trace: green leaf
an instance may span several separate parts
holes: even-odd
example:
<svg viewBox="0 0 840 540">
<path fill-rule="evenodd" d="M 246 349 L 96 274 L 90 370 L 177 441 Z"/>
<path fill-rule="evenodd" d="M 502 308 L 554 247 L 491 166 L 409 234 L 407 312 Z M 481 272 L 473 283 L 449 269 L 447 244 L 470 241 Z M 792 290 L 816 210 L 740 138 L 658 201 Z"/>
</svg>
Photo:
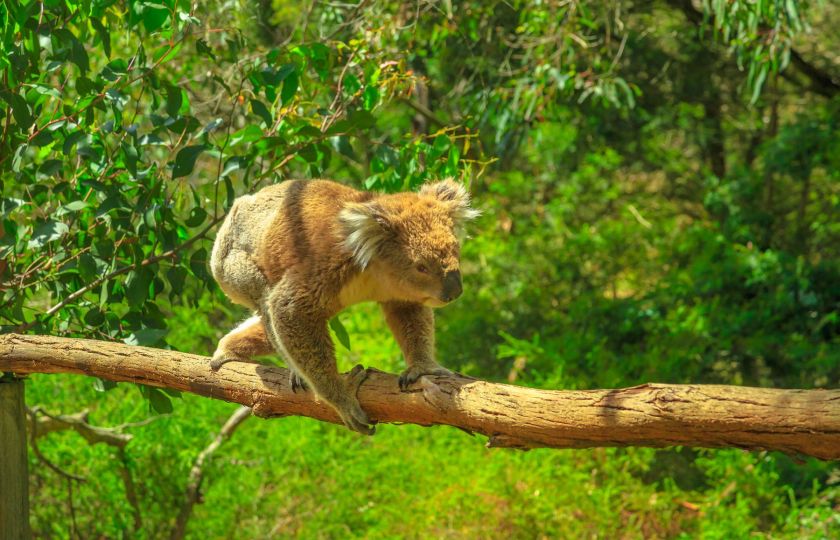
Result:
<svg viewBox="0 0 840 540">
<path fill-rule="evenodd" d="M 169 332 L 165 329 L 145 328 L 135 331 L 122 341 L 128 345 L 151 346 L 156 344 Z"/>
<path fill-rule="evenodd" d="M 207 251 L 205 248 L 201 248 L 192 255 L 190 259 L 190 268 L 195 276 L 201 278 L 206 277 L 207 259 Z"/>
<path fill-rule="evenodd" d="M 371 128 L 375 125 L 375 118 L 369 111 L 363 110 L 358 110 L 351 112 L 348 119 L 352 127 L 363 130 Z"/>
<path fill-rule="evenodd" d="M 8 91 L 1 91 L 0 95 L 9 105 L 11 107 L 13 116 L 20 129 L 25 130 L 29 129 L 35 120 L 32 115 L 28 105 L 23 97 L 17 94 L 12 93 Z"/>
<path fill-rule="evenodd" d="M 196 227 L 200 225 L 204 222 L 207 217 L 207 212 L 203 208 L 199 207 L 195 207 L 191 210 L 189 218 L 185 220 L 185 224 L 190 227 Z"/>
<path fill-rule="evenodd" d="M 756 79 L 753 83 L 753 90 L 750 102 L 751 104 L 755 104 L 760 96 L 769 68 L 769 66 L 765 64 L 760 67 L 757 74 Z"/>
<path fill-rule="evenodd" d="M 329 320 L 329 325 L 338 341 L 349 351 L 351 350 L 350 341 L 349 335 L 346 329 L 340 320 L 338 316 L 336 316 Z"/>
<path fill-rule="evenodd" d="M 293 99 L 298 89 L 299 80 L 296 68 L 294 68 L 283 81 L 283 87 L 280 95 L 282 104 L 285 106 Z"/>
<path fill-rule="evenodd" d="M 272 82 L 276 85 L 283 81 L 292 73 L 296 71 L 296 66 L 293 64 L 285 64 L 279 68 L 273 78 Z"/>
<path fill-rule="evenodd" d="M 166 111 L 169 116 L 174 118 L 174 117 L 178 116 L 183 100 L 183 94 L 181 88 L 171 84 L 166 84 Z"/>
<path fill-rule="evenodd" d="M 367 86 L 364 91 L 363 96 L 363 103 L 364 109 L 369 111 L 373 109 L 379 100 L 379 93 L 378 89 L 374 86 Z"/>
<path fill-rule="evenodd" d="M 253 113 L 261 118 L 265 123 L 266 127 L 271 127 L 273 123 L 273 120 L 271 112 L 268 109 L 261 101 L 252 98 L 251 102 L 251 106 Z"/>
<path fill-rule="evenodd" d="M 248 164 L 248 160 L 243 156 L 233 156 L 226 161 L 224 165 L 223 169 L 221 173 L 221 177 L 225 177 L 237 170 L 243 170 L 247 168 Z"/>
<path fill-rule="evenodd" d="M 94 388 L 97 392 L 106 392 L 116 387 L 117 383 L 116 382 L 100 378 L 96 377 L 98 378 L 94 378 L 93 384 Z"/>
<path fill-rule="evenodd" d="M 234 189 L 230 178 L 225 176 L 224 181 L 226 192 L 226 199 L 225 208 L 227 209 L 231 208 L 236 197 Z"/>
<path fill-rule="evenodd" d="M 91 23 L 100 39 L 102 43 L 103 49 L 107 57 L 110 58 L 111 54 L 110 33 L 101 22 L 98 17 L 91 17 L 90 19 Z"/>
<path fill-rule="evenodd" d="M 33 232 L 32 236 L 28 243 L 28 249 L 38 249 L 42 247 L 48 242 L 60 239 L 69 232 L 69 228 L 65 223 L 53 220 L 49 220 L 37 226 Z"/>
<path fill-rule="evenodd" d="M 182 392 L 178 390 L 169 388 L 161 388 L 160 390 L 164 393 L 169 397 L 178 399 L 182 398 Z"/>
<path fill-rule="evenodd" d="M 89 202 L 82 200 L 77 200 L 69 203 L 60 207 L 58 211 L 64 210 L 64 213 L 75 212 L 86 208 L 90 206 Z"/>
<path fill-rule="evenodd" d="M 80 275 L 86 281 L 90 281 L 97 276 L 97 266 L 94 257 L 88 253 L 86 253 L 80 256 L 78 264 Z"/>
<path fill-rule="evenodd" d="M 42 163 L 38 170 L 38 174 L 47 177 L 51 177 L 55 175 L 60 172 L 63 164 L 61 160 L 54 159 L 50 159 Z"/>
<path fill-rule="evenodd" d="M 62 147 L 62 151 L 65 155 L 69 155 L 75 145 L 84 138 L 85 138 L 87 134 L 84 131 L 80 130 L 74 132 L 70 134 L 65 138 L 64 143 Z"/>
<path fill-rule="evenodd" d="M 159 29 L 166 23 L 170 16 L 169 10 L 166 6 L 159 4 L 148 3 L 142 5 L 141 10 L 142 10 L 141 15 L 144 27 L 147 32 L 151 33 Z"/>
<path fill-rule="evenodd" d="M 86 96 L 98 92 L 98 88 L 93 81 L 86 77 L 79 77 L 76 81 L 76 89 L 80 96 Z"/>
<path fill-rule="evenodd" d="M 166 274 L 166 277 L 173 293 L 178 293 L 182 292 L 187 275 L 187 270 L 180 266 L 169 268 Z"/>
<path fill-rule="evenodd" d="M 101 325 L 105 322 L 105 317 L 101 310 L 95 307 L 89 310 L 88 310 L 84 317 L 84 321 L 87 326 L 93 327 L 97 327 Z"/>
<path fill-rule="evenodd" d="M 13 156 L 12 161 L 12 170 L 15 172 L 20 172 L 23 161 L 24 154 L 29 146 L 25 144 L 21 144 L 16 150 Z"/>
<path fill-rule="evenodd" d="M 145 269 L 130 271 L 126 279 L 125 288 L 126 299 L 130 307 L 135 308 L 140 306 L 146 301 L 149 296 L 149 287 L 153 274 Z"/>
<path fill-rule="evenodd" d="M 173 406 L 169 397 L 157 388 L 148 387 L 147 394 L 149 401 L 150 409 L 154 412 L 160 414 L 168 414 L 173 412 Z"/>
<path fill-rule="evenodd" d="M 4 216 L 6 216 L 15 209 L 28 203 L 25 200 L 16 198 L 4 198 L 0 200 L 0 212 Z"/>
<path fill-rule="evenodd" d="M 206 146 L 202 144 L 203 145 L 195 145 L 186 147 L 181 149 L 176 156 L 172 174 L 172 179 L 189 175 L 193 170 L 198 156 L 206 150 Z"/>
<path fill-rule="evenodd" d="M 196 49 L 198 53 L 210 57 L 215 62 L 216 58 L 212 50 L 204 39 L 198 39 L 196 43 Z"/>
<path fill-rule="evenodd" d="M 233 134 L 230 139 L 229 146 L 235 146 L 241 143 L 247 143 L 255 141 L 259 139 L 263 136 L 263 131 L 258 126 L 251 124 Z"/>
<path fill-rule="evenodd" d="M 308 144 L 300 149 L 297 154 L 310 163 L 317 161 L 318 157 L 318 153 L 316 147 L 312 144 Z"/>
</svg>

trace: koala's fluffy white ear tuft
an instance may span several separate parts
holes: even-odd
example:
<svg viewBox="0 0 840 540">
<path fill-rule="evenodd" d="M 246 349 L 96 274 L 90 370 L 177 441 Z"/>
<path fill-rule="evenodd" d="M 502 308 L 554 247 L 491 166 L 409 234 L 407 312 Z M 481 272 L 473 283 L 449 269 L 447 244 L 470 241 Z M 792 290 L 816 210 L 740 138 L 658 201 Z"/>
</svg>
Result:
<svg viewBox="0 0 840 540">
<path fill-rule="evenodd" d="M 364 270 L 389 236 L 388 222 L 381 207 L 375 202 L 367 203 L 348 203 L 338 215 L 344 231 L 344 246 L 352 253 L 355 261 Z"/>
<path fill-rule="evenodd" d="M 421 195 L 431 196 L 446 204 L 450 207 L 450 212 L 454 221 L 459 224 L 472 219 L 480 215 L 480 211 L 475 209 L 470 206 L 470 196 L 465 187 L 451 178 L 448 178 L 440 181 L 423 185 L 420 190 Z"/>
</svg>

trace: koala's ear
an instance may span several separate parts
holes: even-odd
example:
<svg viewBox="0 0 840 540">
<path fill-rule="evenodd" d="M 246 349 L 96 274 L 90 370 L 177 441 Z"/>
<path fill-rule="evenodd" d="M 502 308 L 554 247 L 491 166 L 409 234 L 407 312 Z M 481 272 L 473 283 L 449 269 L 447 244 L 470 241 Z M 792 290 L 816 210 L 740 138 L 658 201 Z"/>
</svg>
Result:
<svg viewBox="0 0 840 540">
<path fill-rule="evenodd" d="M 454 221 L 459 224 L 472 219 L 480 215 L 480 211 L 476 210 L 470 206 L 470 198 L 469 194 L 464 186 L 450 178 L 439 181 L 423 185 L 420 190 L 420 194 L 433 197 L 437 199 L 449 207 L 450 213 Z"/>
<path fill-rule="evenodd" d="M 379 251 L 382 245 L 392 234 L 392 227 L 383 208 L 374 201 L 365 203 L 349 203 L 339 212 L 339 220 L 343 229 L 344 237 L 343 244 L 353 255 L 356 262 L 362 269 L 366 268 L 370 261 Z"/>
</svg>

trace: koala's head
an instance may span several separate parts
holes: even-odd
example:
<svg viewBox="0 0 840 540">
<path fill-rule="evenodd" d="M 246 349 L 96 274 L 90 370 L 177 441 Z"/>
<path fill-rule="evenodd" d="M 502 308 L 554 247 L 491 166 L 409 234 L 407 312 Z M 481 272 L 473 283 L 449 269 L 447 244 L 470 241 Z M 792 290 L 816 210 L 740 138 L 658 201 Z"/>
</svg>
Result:
<svg viewBox="0 0 840 540">
<path fill-rule="evenodd" d="M 401 299 L 422 303 L 432 307 L 442 306 L 460 296 L 462 289 L 459 261 L 460 249 L 458 236 L 463 223 L 479 215 L 478 211 L 470 207 L 469 195 L 463 186 L 450 179 L 424 185 L 418 193 L 402 193 L 381 196 L 371 201 L 346 205 L 339 217 L 344 229 L 344 246 L 351 252 L 356 263 L 363 269 L 373 264 L 387 272 L 388 282 L 396 284 Z"/>
</svg>

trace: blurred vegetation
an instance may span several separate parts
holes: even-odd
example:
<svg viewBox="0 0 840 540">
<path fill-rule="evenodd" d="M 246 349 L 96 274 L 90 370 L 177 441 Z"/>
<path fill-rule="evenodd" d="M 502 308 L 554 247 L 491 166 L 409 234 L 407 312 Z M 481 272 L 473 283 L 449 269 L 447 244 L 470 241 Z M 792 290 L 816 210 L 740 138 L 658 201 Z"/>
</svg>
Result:
<svg viewBox="0 0 840 540">
<path fill-rule="evenodd" d="M 234 197 L 289 178 L 328 176 L 368 190 L 413 189 L 427 180 L 451 175 L 468 182 L 483 213 L 463 249 L 465 296 L 438 313 L 439 353 L 444 364 L 478 377 L 544 388 L 618 387 L 652 381 L 837 388 L 840 381 L 840 102 L 840 9 L 834 3 L 804 0 L 740 2 L 678 0 L 397 2 L 219 1 L 200 3 L 109 0 L 0 3 L 0 102 L 0 330 L 113 340 L 207 354 L 245 312 L 226 301 L 207 273 L 206 262 L 216 225 Z M 840 469 L 835 465 L 774 454 L 678 449 L 487 451 L 481 441 L 446 427 L 382 426 L 372 439 L 303 418 L 248 421 L 212 458 L 187 535 L 194 538 L 359 537 L 837 538 L 840 534 Z M 229 404 L 78 377 L 31 376 L 26 401 L 56 413 L 91 409 L 91 423 L 110 426 L 156 418 L 135 428 L 125 454 L 137 486 L 142 526 L 136 531 L 113 448 L 89 445 L 74 432 L 53 433 L 38 443 L 47 459 L 87 480 L 68 481 L 31 455 L 33 527 L 39 538 L 167 537 L 176 518 L 192 463 L 235 407 Z M 403 361 L 375 306 L 359 306 L 340 316 L 351 336 L 351 350 L 340 350 L 342 368 L 361 363 L 396 372 Z"/>
</svg>

